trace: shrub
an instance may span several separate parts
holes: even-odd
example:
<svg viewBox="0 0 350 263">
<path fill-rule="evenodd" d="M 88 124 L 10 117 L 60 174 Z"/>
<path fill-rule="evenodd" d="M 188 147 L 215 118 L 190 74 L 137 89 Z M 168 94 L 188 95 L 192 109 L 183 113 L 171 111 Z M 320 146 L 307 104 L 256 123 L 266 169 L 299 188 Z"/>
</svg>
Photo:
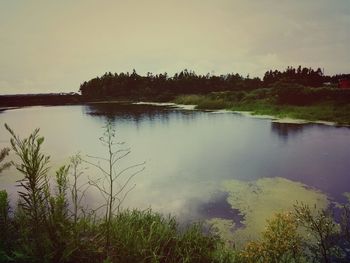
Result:
<svg viewBox="0 0 350 263">
<path fill-rule="evenodd" d="M 286 262 L 290 263 L 295 262 L 299 262 L 304 261 L 302 247 L 302 239 L 297 230 L 298 226 L 294 216 L 290 213 L 277 213 L 272 220 L 268 220 L 266 230 L 263 232 L 261 240 L 248 243 L 244 250 L 240 254 L 240 260 L 243 262 L 259 263 L 257 262 L 281 263 Z"/>
<path fill-rule="evenodd" d="M 314 238 L 314 242 L 308 242 L 307 245 L 311 251 L 314 257 L 314 259 L 320 262 L 332 262 L 332 257 L 339 257 L 339 248 L 337 245 L 339 241 L 339 232 L 336 224 L 330 210 L 312 211 L 308 205 L 302 204 L 298 204 L 294 206 L 295 212 L 294 214 L 299 223 L 305 230 L 308 233 Z"/>
</svg>

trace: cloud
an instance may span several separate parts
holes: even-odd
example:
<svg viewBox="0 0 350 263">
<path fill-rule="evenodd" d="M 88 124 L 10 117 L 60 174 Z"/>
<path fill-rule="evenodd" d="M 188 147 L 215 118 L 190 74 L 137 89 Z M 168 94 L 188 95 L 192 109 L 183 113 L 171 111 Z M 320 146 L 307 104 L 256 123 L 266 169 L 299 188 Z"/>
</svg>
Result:
<svg viewBox="0 0 350 263">
<path fill-rule="evenodd" d="M 329 1 L 276 1 L 272 0 L 250 1 L 206 0 L 180 1 L 106 1 L 68 1 L 50 2 L 45 1 L 23 2 L 8 1 L 0 3 L 0 75 L 0 93 L 15 93 L 61 91 L 77 91 L 80 83 L 108 71 L 116 72 L 131 71 L 134 67 L 139 73 L 167 71 L 171 74 L 184 68 L 194 69 L 200 73 L 215 72 L 219 74 L 231 72 L 261 76 L 267 70 L 273 68 L 283 69 L 289 65 L 302 65 L 325 68 L 327 73 L 347 72 L 350 58 L 347 46 L 350 39 L 350 4 L 347 0 Z"/>
</svg>

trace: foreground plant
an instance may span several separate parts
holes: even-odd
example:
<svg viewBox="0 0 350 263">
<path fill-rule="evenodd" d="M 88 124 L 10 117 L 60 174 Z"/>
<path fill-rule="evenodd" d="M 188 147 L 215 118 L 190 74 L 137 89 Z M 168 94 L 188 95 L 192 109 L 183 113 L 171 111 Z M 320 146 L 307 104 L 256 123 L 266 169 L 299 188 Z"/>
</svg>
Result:
<svg viewBox="0 0 350 263">
<path fill-rule="evenodd" d="M 334 218 L 330 210 L 312 210 L 308 205 L 304 204 L 296 204 L 294 208 L 295 210 L 295 216 L 298 221 L 299 225 L 314 239 L 306 245 L 312 253 L 314 260 L 321 262 L 327 263 L 332 262 L 336 258 L 341 258 L 339 247 L 338 245 L 340 240 L 339 230 L 339 226 L 335 223 Z"/>
<path fill-rule="evenodd" d="M 144 170 L 144 162 L 123 168 L 118 167 L 118 162 L 131 153 L 130 148 L 121 148 L 125 143 L 115 141 L 116 133 L 114 128 L 111 122 L 107 122 L 106 126 L 104 127 L 105 131 L 103 135 L 100 139 L 101 143 L 106 147 L 108 152 L 107 157 L 88 156 L 91 158 L 100 161 L 96 163 L 86 160 L 84 161 L 99 169 L 103 176 L 97 180 L 89 179 L 89 184 L 97 188 L 106 202 L 100 207 L 105 209 L 105 234 L 106 240 L 105 245 L 105 249 L 108 255 L 110 244 L 111 234 L 111 225 L 113 216 L 120 211 L 120 208 L 127 195 L 135 186 L 135 185 L 130 186 L 129 184 L 132 178 Z M 100 164 L 102 160 L 103 164 Z"/>
<path fill-rule="evenodd" d="M 303 255 L 302 244 L 302 238 L 298 232 L 298 225 L 294 216 L 290 213 L 278 213 L 270 220 L 268 220 L 266 229 L 262 234 L 262 238 L 261 240 L 248 243 L 245 248 L 240 254 L 240 258 L 241 262 L 254 263 L 262 262 L 279 263 L 305 262 L 305 259 Z"/>
<path fill-rule="evenodd" d="M 62 262 L 71 252 L 71 248 L 67 248 L 70 242 L 71 230 L 71 225 L 67 199 L 68 177 L 69 166 L 63 166 L 58 169 L 56 173 L 56 190 L 52 191 L 48 174 L 50 157 L 43 154 L 41 149 L 44 141 L 43 137 L 39 136 L 39 129 L 34 130 L 28 138 L 22 139 L 7 125 L 5 126 L 12 136 L 10 142 L 13 150 L 18 158 L 18 162 L 11 162 L 14 166 L 24 177 L 18 181 L 18 206 L 12 219 L 12 225 L 18 228 L 17 239 L 13 244 L 14 250 L 6 254 L 9 261 L 17 261 L 36 262 L 39 258 L 41 262 Z"/>
<path fill-rule="evenodd" d="M 18 184 L 18 189 L 19 198 L 18 205 L 13 211 L 13 216 L 9 215 L 9 203 L 6 191 L 0 191 L 0 245 L 0 262 L 153 262 L 231 262 L 233 257 L 229 252 L 224 249 L 222 241 L 216 236 L 204 233 L 201 225 L 191 225 L 185 229 L 180 229 L 174 218 L 166 217 L 151 211 L 123 210 L 119 207 L 132 186 L 127 185 L 140 169 L 135 170 L 127 176 L 121 188 L 109 188 L 106 204 L 108 208 L 104 218 L 98 218 L 92 209 L 89 213 L 81 208 L 80 202 L 84 195 L 86 188 L 79 184 L 81 158 L 78 156 L 72 157 L 70 166 L 63 166 L 56 171 L 55 182 L 48 177 L 48 167 L 49 157 L 43 154 L 41 150 L 44 139 L 39 136 L 39 130 L 35 130 L 28 138 L 22 139 L 15 134 L 13 130 L 6 126 L 12 136 L 11 145 L 19 160 L 18 163 L 13 162 L 18 171 L 22 173 L 23 177 Z M 113 164 L 128 154 L 127 148 L 119 152 L 119 156 L 113 154 L 112 147 L 113 130 L 107 130 L 107 145 L 111 155 L 108 163 Z M 112 165 L 109 173 L 105 174 L 107 182 L 113 182 L 127 171 L 133 168 L 141 168 L 137 165 L 116 171 Z M 108 246 L 106 251 L 106 243 L 108 239 Z"/>
<path fill-rule="evenodd" d="M 6 158 L 6 155 L 7 157 L 10 151 L 10 149 L 9 148 L 5 148 L 0 151 L 0 174 L 5 170 L 9 168 L 11 166 L 11 162 L 7 162 L 3 163 L 5 158 Z"/>
<path fill-rule="evenodd" d="M 24 219 L 26 220 L 25 224 L 27 228 L 26 242 L 33 244 L 27 253 L 32 253 L 34 257 L 44 258 L 45 250 L 47 249 L 45 240 L 48 236 L 45 236 L 48 217 L 48 195 L 47 190 L 49 187 L 47 177 L 49 157 L 41 153 L 41 147 L 44 141 L 44 138 L 39 136 L 39 129 L 36 129 L 27 139 L 21 139 L 6 123 L 5 126 L 12 136 L 10 141 L 13 150 L 19 159 L 20 163 L 13 162 L 14 167 L 25 177 L 17 182 L 20 189 L 18 192 L 19 198 L 19 208 L 25 215 Z"/>
<path fill-rule="evenodd" d="M 2 190 L 1 192 L 0 190 L 0 262 L 6 259 L 6 251 L 7 251 L 12 248 L 11 247 L 11 235 L 12 227 L 11 222 L 9 216 L 9 210 L 10 212 L 8 196 L 6 191 Z"/>
</svg>

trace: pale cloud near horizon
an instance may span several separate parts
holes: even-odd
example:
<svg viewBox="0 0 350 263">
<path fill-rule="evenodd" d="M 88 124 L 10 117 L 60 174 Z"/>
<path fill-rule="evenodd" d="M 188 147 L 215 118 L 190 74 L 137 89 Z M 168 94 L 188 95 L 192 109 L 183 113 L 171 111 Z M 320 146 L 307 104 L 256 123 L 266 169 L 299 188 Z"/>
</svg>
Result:
<svg viewBox="0 0 350 263">
<path fill-rule="evenodd" d="M 77 91 L 81 82 L 108 71 L 115 72 L 130 71 L 134 68 L 141 74 L 148 72 L 167 72 L 172 74 L 185 68 L 192 69 L 201 74 L 209 72 L 220 74 L 233 72 L 253 76 L 262 76 L 267 69 L 283 69 L 288 66 L 324 67 L 326 74 L 350 73 L 350 0 L 307 0 L 303 1 L 253 0 L 248 1 L 208 0 L 189 0 L 109 1 L 105 0 L 47 1 L 10 1 L 0 0 L 0 94 L 44 92 Z"/>
</svg>

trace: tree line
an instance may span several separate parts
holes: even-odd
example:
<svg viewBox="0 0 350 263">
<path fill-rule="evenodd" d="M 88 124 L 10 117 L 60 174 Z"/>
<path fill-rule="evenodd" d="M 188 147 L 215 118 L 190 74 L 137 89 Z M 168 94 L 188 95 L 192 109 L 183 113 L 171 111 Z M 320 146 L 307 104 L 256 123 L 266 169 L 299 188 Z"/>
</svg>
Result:
<svg viewBox="0 0 350 263">
<path fill-rule="evenodd" d="M 100 77 L 96 77 L 81 84 L 80 89 L 82 95 L 87 97 L 96 98 L 114 97 L 119 98 L 157 98 L 161 100 L 169 100 L 180 94 L 204 94 L 212 92 L 245 90 L 246 91 L 262 88 L 266 88 L 279 82 L 288 82 L 310 87 L 320 87 L 325 83 L 336 85 L 341 78 L 349 78 L 350 74 L 345 74 L 330 76 L 324 75 L 323 71 L 319 68 L 315 70 L 313 69 L 299 66 L 298 68 L 289 67 L 282 71 L 277 70 L 273 71 L 271 70 L 267 71 L 262 79 L 258 77 L 243 76 L 237 73 L 232 73 L 218 76 L 211 74 L 202 75 L 186 69 L 171 76 L 166 73 L 154 74 L 149 72 L 144 76 L 138 74 L 134 69 L 132 73 L 115 73 L 107 72 Z"/>
</svg>

